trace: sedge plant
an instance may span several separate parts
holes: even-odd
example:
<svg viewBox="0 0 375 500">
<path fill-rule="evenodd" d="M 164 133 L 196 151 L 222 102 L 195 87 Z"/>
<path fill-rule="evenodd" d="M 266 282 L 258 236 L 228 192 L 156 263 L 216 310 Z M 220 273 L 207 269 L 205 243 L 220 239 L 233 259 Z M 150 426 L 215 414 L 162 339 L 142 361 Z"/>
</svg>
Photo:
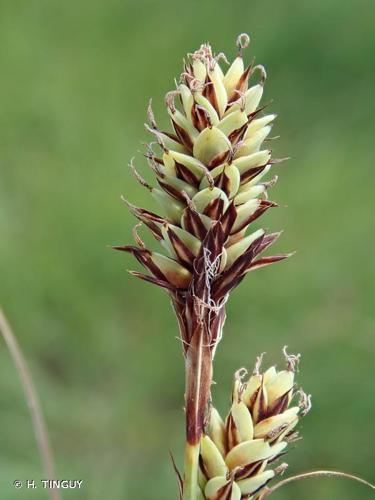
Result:
<svg viewBox="0 0 375 500">
<path fill-rule="evenodd" d="M 272 491 L 265 485 L 286 468 L 285 464 L 274 466 L 275 460 L 285 453 L 286 446 L 297 437 L 296 424 L 310 408 L 310 397 L 295 385 L 294 376 L 300 355 L 289 355 L 285 348 L 286 368 L 279 371 L 273 366 L 262 372 L 260 356 L 250 377 L 242 369 L 235 374 L 231 408 L 224 421 L 211 403 L 211 387 L 215 352 L 223 333 L 229 294 L 251 272 L 287 258 L 292 254 L 263 255 L 279 237 L 280 233 L 268 233 L 258 225 L 259 218 L 268 210 L 278 205 L 268 197 L 268 190 L 275 184 L 277 177 L 265 177 L 282 160 L 274 158 L 266 142 L 276 115 L 265 112 L 267 107 L 260 104 L 266 79 L 266 71 L 262 65 L 244 64 L 243 51 L 249 44 L 249 37 L 243 33 L 237 40 L 238 55 L 230 65 L 223 53 L 215 54 L 207 43 L 188 56 L 175 89 L 167 94 L 165 104 L 171 123 L 171 131 L 163 131 L 158 127 L 150 102 L 146 127 L 153 137 L 145 152 L 148 165 L 156 176 L 152 186 L 137 171 L 132 160 L 130 165 L 136 178 L 160 206 L 161 214 L 134 205 L 124 200 L 131 212 L 139 221 L 134 230 L 135 245 L 121 245 L 113 248 L 132 254 L 147 272 L 129 271 L 132 275 L 162 288 L 168 293 L 177 318 L 184 355 L 186 380 L 185 397 L 186 441 L 184 473 L 178 473 L 180 500 L 222 500 L 257 499 Z M 147 248 L 137 231 L 141 225 L 145 225 L 159 244 L 157 252 Z"/>
</svg>

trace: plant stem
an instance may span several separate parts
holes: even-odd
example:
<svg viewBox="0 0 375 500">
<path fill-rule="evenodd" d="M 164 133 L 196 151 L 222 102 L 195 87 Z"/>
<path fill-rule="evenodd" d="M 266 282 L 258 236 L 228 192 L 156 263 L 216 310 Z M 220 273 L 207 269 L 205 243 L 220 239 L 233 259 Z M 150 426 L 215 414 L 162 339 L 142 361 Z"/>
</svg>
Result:
<svg viewBox="0 0 375 500">
<path fill-rule="evenodd" d="M 200 441 L 204 428 L 207 409 L 210 396 L 210 388 L 212 380 L 212 357 L 210 348 L 207 342 L 207 338 L 205 325 L 201 324 L 195 331 L 186 355 L 186 385 L 185 400 L 186 422 L 186 438 L 185 461 L 184 479 L 183 500 L 197 500 L 199 491 L 198 482 L 199 457 Z"/>
<path fill-rule="evenodd" d="M 196 500 L 198 493 L 198 479 L 199 457 L 199 452 L 200 448 L 199 444 L 191 445 L 187 441 L 185 449 L 184 481 L 183 498 L 185 500 Z"/>
<path fill-rule="evenodd" d="M 50 446 L 46 427 L 38 396 L 30 373 L 27 364 L 13 332 L 2 310 L 0 308 L 0 331 L 5 341 L 19 376 L 24 392 L 31 416 L 33 424 L 36 439 L 43 465 L 46 478 L 51 480 L 56 478 L 54 464 L 53 455 Z M 49 496 L 51 500 L 60 500 L 60 495 L 58 489 L 49 489 Z"/>
</svg>

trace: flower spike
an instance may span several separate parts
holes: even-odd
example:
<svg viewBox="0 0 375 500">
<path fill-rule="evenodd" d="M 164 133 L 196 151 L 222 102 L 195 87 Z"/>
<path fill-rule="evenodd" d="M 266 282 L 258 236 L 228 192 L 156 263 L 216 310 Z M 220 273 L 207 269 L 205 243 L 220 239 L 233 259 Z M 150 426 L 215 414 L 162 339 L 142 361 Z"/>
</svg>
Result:
<svg viewBox="0 0 375 500">
<path fill-rule="evenodd" d="M 247 384 L 242 383 L 238 375 L 231 409 L 224 423 L 211 405 L 212 363 L 226 317 L 225 305 L 231 292 L 252 271 L 285 259 L 292 254 L 262 255 L 278 238 L 281 233 L 268 233 L 259 224 L 260 217 L 269 209 L 277 206 L 268 196 L 278 176 L 266 177 L 278 162 L 263 142 L 269 137 L 276 114 L 264 114 L 265 106 L 260 106 L 267 75 L 264 66 L 244 63 L 243 54 L 251 41 L 248 35 L 240 34 L 237 40 L 237 56 L 230 65 L 223 53 L 215 54 L 207 42 L 184 60 L 183 70 L 174 90 L 167 93 L 164 103 L 172 125 L 170 131 L 160 131 L 149 100 L 146 129 L 152 135 L 151 144 L 147 145 L 145 155 L 148 164 L 157 180 L 151 186 L 135 168 L 132 159 L 130 166 L 137 181 L 148 190 L 161 209 L 161 214 L 126 203 L 131 212 L 151 233 L 160 245 L 159 252 L 149 249 L 137 233 L 138 224 L 133 232 L 136 246 L 120 245 L 113 248 L 132 254 L 146 270 L 145 274 L 130 270 L 132 275 L 162 288 L 169 294 L 178 320 L 186 369 L 185 411 L 186 415 L 186 439 L 185 472 L 179 483 L 183 500 L 211 499 L 220 500 L 253 498 L 278 471 L 265 468 L 267 464 L 282 454 L 301 413 L 308 408 L 308 399 L 301 397 L 302 404 L 287 411 L 294 389 L 292 368 L 277 373 L 274 369 L 253 375 Z M 290 368 L 295 362 L 289 357 Z"/>
</svg>

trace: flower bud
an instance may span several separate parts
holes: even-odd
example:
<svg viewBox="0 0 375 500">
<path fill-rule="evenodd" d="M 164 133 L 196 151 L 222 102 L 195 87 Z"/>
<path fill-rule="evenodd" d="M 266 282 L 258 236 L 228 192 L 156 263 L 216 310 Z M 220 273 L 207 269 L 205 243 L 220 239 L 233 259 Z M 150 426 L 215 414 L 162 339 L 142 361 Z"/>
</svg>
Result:
<svg viewBox="0 0 375 500">
<path fill-rule="evenodd" d="M 275 472 L 272 470 L 268 470 L 247 479 L 241 480 L 237 483 L 240 489 L 242 495 L 250 495 L 256 492 L 263 487 L 275 476 Z"/>
<path fill-rule="evenodd" d="M 235 154 L 235 158 L 242 156 L 250 155 L 258 151 L 261 145 L 271 131 L 271 126 L 265 126 L 257 131 L 247 139 L 244 140 L 241 145 L 237 150 Z"/>
<path fill-rule="evenodd" d="M 227 71 L 224 78 L 224 85 L 228 96 L 231 96 L 244 71 L 244 65 L 242 57 L 238 55 L 235 59 Z"/>
<path fill-rule="evenodd" d="M 218 63 L 214 63 L 214 68 L 208 71 L 209 78 L 213 84 L 218 106 L 219 115 L 222 116 L 226 109 L 228 102 L 228 98 L 226 90 L 224 85 L 222 72 Z"/>
<path fill-rule="evenodd" d="M 206 128 L 200 133 L 195 142 L 193 152 L 195 157 L 207 166 L 215 166 L 224 161 L 231 148 L 231 143 L 223 132 L 216 127 L 212 126 L 211 128 Z"/>
<path fill-rule="evenodd" d="M 225 430 L 225 426 L 223 421 L 220 416 L 216 408 L 212 407 L 210 411 L 210 417 L 209 421 L 208 432 L 209 436 L 219 450 L 222 456 L 225 456 L 226 452 Z"/>
<path fill-rule="evenodd" d="M 209 172 L 216 185 L 224 191 L 229 199 L 233 198 L 239 190 L 240 182 L 240 175 L 238 169 L 235 165 L 225 163 L 218 166 Z M 200 191 L 201 190 L 209 186 L 209 182 L 206 176 L 202 180 L 199 187 Z"/>
<path fill-rule="evenodd" d="M 230 246 L 227 250 L 227 258 L 226 269 L 230 267 L 238 257 L 244 253 L 250 246 L 255 240 L 264 234 L 264 230 L 261 229 L 257 231 L 240 240 L 236 243 Z"/>
<path fill-rule="evenodd" d="M 239 443 L 253 439 L 253 424 L 250 412 L 246 406 L 242 401 L 235 402 L 232 405 L 231 409 L 226 421 L 226 430 L 228 442 L 228 448 L 233 448 Z"/>
<path fill-rule="evenodd" d="M 202 436 L 200 444 L 201 445 L 200 450 L 201 457 L 204 470 L 208 478 L 212 478 L 216 476 L 224 476 L 228 473 L 228 469 L 224 460 L 219 450 L 211 439 L 207 436 Z"/>
<path fill-rule="evenodd" d="M 154 198 L 159 204 L 163 209 L 167 216 L 170 221 L 174 223 L 179 223 L 181 218 L 184 207 L 182 203 L 163 191 L 157 188 L 153 188 L 151 193 Z"/>
<path fill-rule="evenodd" d="M 213 478 L 206 484 L 205 491 L 205 496 L 207 500 L 241 500 L 241 491 L 238 485 L 234 482 L 222 476 Z"/>
<path fill-rule="evenodd" d="M 272 456 L 272 452 L 271 448 L 268 443 L 261 439 L 255 439 L 246 441 L 239 444 L 230 450 L 225 459 L 225 462 L 231 471 L 237 467 L 244 467 L 258 461 L 268 459 Z"/>
<path fill-rule="evenodd" d="M 229 201 L 225 193 L 220 189 L 216 187 L 212 188 L 206 188 L 200 191 L 194 196 L 192 200 L 198 212 L 207 215 L 212 218 L 213 218 L 211 209 L 221 200 L 221 212 L 223 213 L 227 208 L 229 204 Z"/>
<path fill-rule="evenodd" d="M 236 110 L 231 113 L 227 115 L 219 122 L 217 126 L 226 136 L 230 136 L 232 132 L 239 129 L 245 125 L 248 121 L 247 115 L 244 111 Z"/>
<path fill-rule="evenodd" d="M 185 288 L 189 282 L 191 278 L 191 273 L 184 267 L 176 261 L 165 256 L 161 254 L 153 252 L 151 255 L 151 260 L 160 271 L 166 277 L 167 281 L 178 288 Z"/>
<path fill-rule="evenodd" d="M 256 132 L 264 127 L 270 123 L 276 118 L 276 114 L 271 114 L 265 116 L 261 118 L 255 119 L 251 121 L 246 131 L 244 138 L 245 140 L 249 138 Z"/>
</svg>

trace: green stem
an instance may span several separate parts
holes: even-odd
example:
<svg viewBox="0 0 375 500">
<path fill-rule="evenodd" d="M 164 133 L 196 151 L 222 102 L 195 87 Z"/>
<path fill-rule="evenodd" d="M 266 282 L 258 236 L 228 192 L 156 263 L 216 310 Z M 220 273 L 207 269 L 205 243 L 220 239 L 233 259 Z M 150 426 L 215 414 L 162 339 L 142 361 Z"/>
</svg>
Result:
<svg viewBox="0 0 375 500">
<path fill-rule="evenodd" d="M 200 444 L 190 445 L 187 441 L 185 451 L 184 481 L 183 498 L 185 500 L 194 500 L 198 499 L 198 479 L 199 457 Z"/>
</svg>

